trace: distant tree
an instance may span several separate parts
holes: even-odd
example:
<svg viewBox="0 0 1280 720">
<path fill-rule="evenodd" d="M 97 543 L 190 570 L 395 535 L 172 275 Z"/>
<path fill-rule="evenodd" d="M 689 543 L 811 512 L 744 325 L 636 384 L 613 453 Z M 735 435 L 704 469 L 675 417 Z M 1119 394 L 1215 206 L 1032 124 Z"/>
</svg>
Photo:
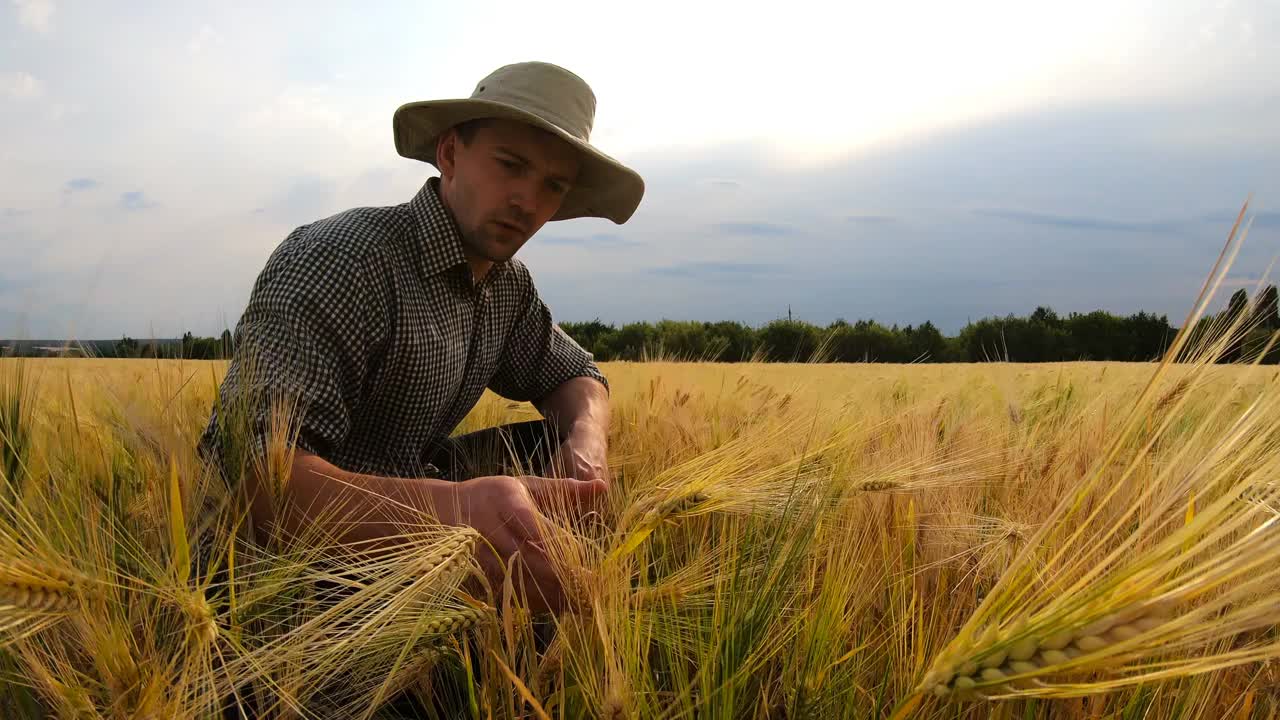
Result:
<svg viewBox="0 0 1280 720">
<path fill-rule="evenodd" d="M 1088 313 L 1071 313 L 1065 323 L 1071 346 L 1071 359 L 1100 361 L 1111 360 L 1133 360 L 1133 349 L 1129 347 L 1124 336 L 1121 319 L 1104 311 L 1098 310 Z"/>
<path fill-rule="evenodd" d="M 788 320 L 780 320 L 769 322 L 759 333 L 759 340 L 768 353 L 768 359 L 780 362 L 809 362 L 818 347 L 820 332 L 818 328 L 804 321 Z"/>
<path fill-rule="evenodd" d="M 197 337 L 192 340 L 189 348 L 184 349 L 183 353 L 183 357 L 195 360 L 211 360 L 220 358 L 221 342 L 219 338 L 211 337 Z"/>
<path fill-rule="evenodd" d="M 948 350 L 946 340 L 940 330 L 928 320 L 914 329 L 909 326 L 905 331 L 908 360 L 914 362 L 947 362 Z"/>
<path fill-rule="evenodd" d="M 1268 285 L 1259 296 L 1254 311 L 1253 324 L 1261 328 L 1272 330 L 1280 329 L 1280 298 L 1275 285 Z"/>
<path fill-rule="evenodd" d="M 960 350 L 961 357 L 970 362 L 1002 361 L 1009 359 L 1004 330 L 1005 324 L 1000 318 L 985 318 L 969 323 L 962 328 L 956 339 L 956 343 Z"/>
<path fill-rule="evenodd" d="M 1233 322 L 1244 314 L 1248 306 L 1248 295 L 1246 290 L 1242 288 L 1232 294 L 1228 302 L 1226 313 L 1227 320 Z"/>
<path fill-rule="evenodd" d="M 1245 362 L 1251 363 L 1260 359 L 1261 364 L 1280 364 L 1280 347 L 1273 346 L 1269 350 L 1268 346 L 1275 331 L 1265 327 L 1253 327 L 1243 337 L 1241 345 L 1241 359 Z"/>
<path fill-rule="evenodd" d="M 1231 334 L 1226 347 L 1219 361 L 1226 363 L 1232 363 L 1240 361 L 1243 357 L 1247 328 L 1243 326 L 1232 329 L 1243 317 L 1246 325 L 1248 320 L 1245 316 L 1248 311 L 1249 301 L 1247 291 L 1242 288 L 1233 293 L 1221 318 L 1221 331 Z"/>
<path fill-rule="evenodd" d="M 1157 361 L 1163 358 L 1177 331 L 1169 325 L 1167 316 L 1159 316 L 1141 311 L 1126 318 L 1125 323 L 1130 340 L 1133 356 L 1125 359 L 1136 361 Z"/>
<path fill-rule="evenodd" d="M 606 325 L 597 318 L 595 320 L 584 322 L 568 322 L 560 323 L 560 327 L 582 347 L 593 354 L 597 360 L 607 360 L 609 351 L 607 338 L 617 330 L 611 325 Z"/>
<path fill-rule="evenodd" d="M 1050 307 L 1039 306 L 1032 312 L 1023 328 L 1023 336 L 1019 340 L 1020 351 L 1025 353 L 1030 361 L 1056 362 L 1070 359 L 1073 352 L 1070 340 L 1070 332 L 1065 321 Z"/>
<path fill-rule="evenodd" d="M 1028 319 L 1032 322 L 1046 327 L 1057 328 L 1063 328 L 1063 321 L 1051 307 L 1038 306 Z"/>
<path fill-rule="evenodd" d="M 839 362 L 885 362 L 898 363 L 910 361 L 907 336 L 904 332 L 895 328 L 888 328 L 872 320 L 859 320 L 852 325 L 840 321 L 832 324 L 833 330 L 829 331 L 826 340 L 827 359 Z"/>
<path fill-rule="evenodd" d="M 609 358 L 613 360 L 626 360 L 635 361 L 640 360 L 656 350 L 657 340 L 657 333 L 653 325 L 646 322 L 627 323 L 615 332 L 607 336 L 606 343 Z"/>
<path fill-rule="evenodd" d="M 700 360 L 715 359 L 719 354 L 720 349 L 711 347 L 704 323 L 695 321 L 679 321 L 663 319 L 655 328 L 657 336 L 657 351 L 664 357 L 680 360 Z"/>
<path fill-rule="evenodd" d="M 122 339 L 115 344 L 115 357 L 128 358 L 138 357 L 139 353 L 139 343 L 134 339 L 126 335 Z"/>
<path fill-rule="evenodd" d="M 709 347 L 720 350 L 716 359 L 725 362 L 741 362 L 751 360 L 758 345 L 757 331 L 743 323 L 732 321 L 720 321 L 706 324 L 707 339 Z"/>
</svg>

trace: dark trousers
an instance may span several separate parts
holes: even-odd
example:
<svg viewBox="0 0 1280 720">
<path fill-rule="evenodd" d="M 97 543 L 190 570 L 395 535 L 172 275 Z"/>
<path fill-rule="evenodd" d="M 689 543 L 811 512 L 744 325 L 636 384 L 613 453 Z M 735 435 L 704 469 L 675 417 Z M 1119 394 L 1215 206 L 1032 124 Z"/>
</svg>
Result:
<svg viewBox="0 0 1280 720">
<path fill-rule="evenodd" d="M 550 469 L 550 461 L 562 439 L 548 420 L 533 420 L 502 425 L 448 438 L 440 442 L 428 455 L 428 462 L 440 470 L 441 477 L 455 481 L 490 475 L 545 475 Z"/>
</svg>

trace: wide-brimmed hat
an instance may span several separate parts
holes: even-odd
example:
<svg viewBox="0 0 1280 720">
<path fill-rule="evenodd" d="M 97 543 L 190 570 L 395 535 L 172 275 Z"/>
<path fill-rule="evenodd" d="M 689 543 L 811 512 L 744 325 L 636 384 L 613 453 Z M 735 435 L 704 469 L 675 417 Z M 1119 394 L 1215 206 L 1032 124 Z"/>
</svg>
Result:
<svg viewBox="0 0 1280 720">
<path fill-rule="evenodd" d="M 404 104 L 394 113 L 393 126 L 396 149 L 400 155 L 438 165 L 436 158 L 437 138 L 447 129 L 468 120 L 483 118 L 500 118 L 520 121 L 553 133 L 579 150 L 581 158 L 579 175 L 552 221 L 581 217 L 603 217 L 622 225 L 629 219 L 639 204 L 644 192 L 644 182 L 637 173 L 593 146 L 589 140 L 597 100 L 586 82 L 566 69 L 545 62 L 524 62 L 501 67 L 477 83 L 470 98 L 423 101 Z"/>
</svg>

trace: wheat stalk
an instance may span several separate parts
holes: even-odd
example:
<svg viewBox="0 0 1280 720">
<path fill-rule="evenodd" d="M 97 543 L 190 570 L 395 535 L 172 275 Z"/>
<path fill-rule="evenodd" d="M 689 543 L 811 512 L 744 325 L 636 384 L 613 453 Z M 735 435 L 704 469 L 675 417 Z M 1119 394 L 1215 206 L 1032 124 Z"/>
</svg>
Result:
<svg viewBox="0 0 1280 720">
<path fill-rule="evenodd" d="M 311 577 L 340 587 L 311 609 L 317 612 L 235 662 L 227 676 L 231 683 L 243 677 L 269 677 L 287 668 L 300 679 L 295 690 L 276 690 L 288 702 L 301 702 L 297 694 L 308 694 L 332 685 L 340 676 L 349 691 L 355 685 L 365 688 L 370 678 L 385 677 L 392 662 L 423 638 L 433 643 L 482 624 L 492 613 L 488 607 L 448 607 L 445 603 L 462 576 L 471 571 L 474 546 L 479 536 L 473 528 L 429 528 L 423 532 L 404 536 L 404 543 L 373 556 L 365 548 L 349 548 L 325 558 L 321 564 L 335 567 L 335 571 L 319 570 Z"/>
</svg>

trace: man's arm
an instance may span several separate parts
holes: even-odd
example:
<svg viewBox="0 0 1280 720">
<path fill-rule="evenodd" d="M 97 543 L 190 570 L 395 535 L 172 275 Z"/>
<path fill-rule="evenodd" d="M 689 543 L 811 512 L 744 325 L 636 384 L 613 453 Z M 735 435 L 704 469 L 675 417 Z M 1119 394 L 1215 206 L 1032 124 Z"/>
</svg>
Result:
<svg viewBox="0 0 1280 720">
<path fill-rule="evenodd" d="M 583 376 L 569 379 L 558 386 L 549 394 L 533 402 L 534 406 L 549 420 L 562 430 L 562 436 L 575 431 L 594 433 L 607 438 L 610 420 L 610 404 L 608 392 L 602 384 L 593 378 Z"/>
<path fill-rule="evenodd" d="M 547 395 L 534 401 L 535 407 L 558 429 L 562 442 L 557 454 L 558 464 L 553 462 L 558 474 L 601 485 L 600 489 L 606 489 L 610 480 L 607 460 L 608 434 L 610 423 L 610 405 L 608 392 L 603 384 L 592 377 L 573 377 L 562 383 Z"/>
<path fill-rule="evenodd" d="M 294 451 L 289 477 L 282 485 L 282 497 L 269 499 L 256 472 L 247 472 L 243 478 L 255 527 L 267 532 L 279 532 L 288 537 L 300 538 L 317 531 L 335 543 L 371 543 L 384 546 L 396 542 L 409 525 L 421 523 L 424 513 L 445 524 L 453 524 L 447 511 L 456 505 L 456 487 L 444 480 L 432 478 L 399 478 L 348 472 L 330 463 L 320 456 L 297 446 Z"/>
<path fill-rule="evenodd" d="M 524 283 L 524 305 L 513 325 L 505 352 L 489 384 L 490 389 L 508 399 L 531 402 L 546 417 L 553 422 L 561 439 L 561 446 L 553 459 L 558 475 L 583 481 L 578 488 L 598 493 L 607 489 L 609 478 L 606 458 L 609 417 L 608 381 L 595 364 L 592 356 L 554 323 L 550 310 L 540 299 L 526 268 L 522 264 L 512 261 L 520 282 Z"/>
<path fill-rule="evenodd" d="M 518 551 L 524 575 L 523 586 L 532 589 L 527 600 L 532 608 L 559 611 L 568 606 L 561 583 L 542 543 L 549 523 L 538 510 L 539 502 L 558 507 L 580 501 L 565 495 L 575 489 L 560 481 L 537 477 L 486 476 L 459 483 L 433 478 L 400 478 L 352 473 L 338 468 L 319 456 L 297 447 L 278 511 L 263 491 L 256 473 L 247 473 L 245 479 L 254 525 L 268 532 L 279 531 L 290 537 L 304 537 L 317 529 L 337 543 L 359 543 L 372 549 L 402 542 L 402 535 L 430 518 L 447 525 L 473 527 L 484 539 L 477 548 L 477 558 L 493 587 L 501 587 L 507 560 Z"/>
</svg>

